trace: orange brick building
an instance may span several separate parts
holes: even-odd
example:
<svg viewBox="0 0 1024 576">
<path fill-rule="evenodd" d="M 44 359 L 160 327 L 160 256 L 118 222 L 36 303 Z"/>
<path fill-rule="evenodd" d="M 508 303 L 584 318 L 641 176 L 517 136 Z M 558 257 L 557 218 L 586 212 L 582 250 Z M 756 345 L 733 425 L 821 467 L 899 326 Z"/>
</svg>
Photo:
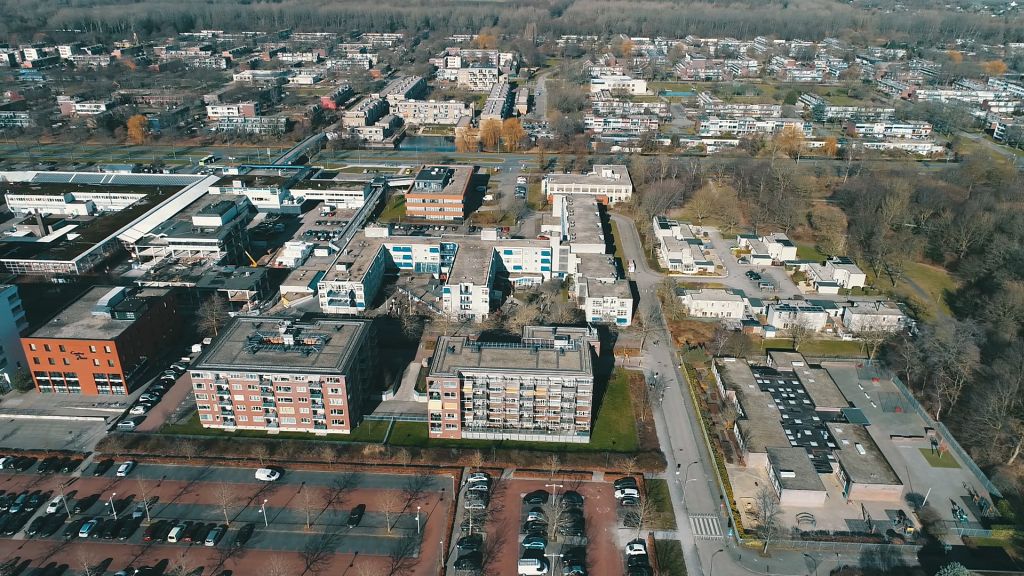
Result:
<svg viewBox="0 0 1024 576">
<path fill-rule="evenodd" d="M 456 222 L 461 223 L 466 216 L 466 198 L 473 171 L 472 166 L 425 166 L 419 170 L 411 188 L 406 194 L 406 215 L 410 218 L 418 218 Z"/>
<path fill-rule="evenodd" d="M 176 348 L 181 324 L 172 295 L 168 289 L 141 289 L 94 287 L 45 324 L 21 340 L 29 368 L 38 391 L 42 393 L 78 393 L 90 395 L 126 394 L 138 385 L 152 363 Z"/>
</svg>

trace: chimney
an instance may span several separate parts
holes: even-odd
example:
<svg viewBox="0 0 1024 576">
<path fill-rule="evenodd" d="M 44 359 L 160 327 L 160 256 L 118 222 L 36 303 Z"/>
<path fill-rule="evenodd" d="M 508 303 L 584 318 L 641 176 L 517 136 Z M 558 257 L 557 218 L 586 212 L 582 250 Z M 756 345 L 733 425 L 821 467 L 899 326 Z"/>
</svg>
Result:
<svg viewBox="0 0 1024 576">
<path fill-rule="evenodd" d="M 49 228 L 45 221 L 42 213 L 37 210 L 34 214 L 35 218 L 35 222 L 38 230 L 38 234 L 40 238 L 47 236 L 49 232 Z"/>
</svg>

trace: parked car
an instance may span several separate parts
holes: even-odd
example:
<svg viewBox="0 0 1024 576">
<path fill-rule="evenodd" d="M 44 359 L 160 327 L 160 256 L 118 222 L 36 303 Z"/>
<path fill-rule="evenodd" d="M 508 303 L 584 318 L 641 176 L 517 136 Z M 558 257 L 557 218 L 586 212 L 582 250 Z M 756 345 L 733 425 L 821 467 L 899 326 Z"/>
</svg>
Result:
<svg viewBox="0 0 1024 576">
<path fill-rule="evenodd" d="M 64 496 L 59 496 L 53 499 L 48 505 L 45 511 L 48 514 L 52 514 L 64 509 Z"/>
<path fill-rule="evenodd" d="M 17 495 L 7 510 L 11 513 L 14 514 L 21 512 L 24 508 L 27 501 L 29 497 L 29 491 L 23 491 Z"/>
<path fill-rule="evenodd" d="M 77 537 L 84 538 L 88 538 L 93 533 L 100 521 L 99 519 L 93 519 L 84 523 L 80 529 Z"/>
<path fill-rule="evenodd" d="M 560 498 L 560 503 L 563 508 L 582 508 L 584 502 L 584 498 L 582 495 L 575 491 L 570 490 L 562 494 Z"/>
<path fill-rule="evenodd" d="M 138 416 L 134 416 L 123 420 L 117 424 L 117 429 L 123 431 L 133 431 L 144 421 L 145 417 L 143 414 Z"/>
<path fill-rule="evenodd" d="M 75 471 L 82 464 L 83 460 L 80 459 L 66 458 L 62 463 L 60 470 L 60 472 L 65 474 L 69 474 Z"/>
<path fill-rule="evenodd" d="M 354 528 L 358 526 L 362 519 L 364 515 L 366 508 L 366 504 L 359 504 L 352 509 L 348 518 L 347 524 L 348 528 Z"/>
<path fill-rule="evenodd" d="M 117 535 L 118 540 L 124 541 L 130 538 L 135 532 L 141 524 L 141 518 L 130 518 L 120 528 Z"/>
<path fill-rule="evenodd" d="M 64 540 L 66 541 L 71 539 L 78 535 L 80 531 L 84 524 L 88 522 L 88 519 L 82 518 L 74 521 L 68 525 L 66 527 L 63 534 Z"/>
<path fill-rule="evenodd" d="M 33 457 L 20 457 L 15 463 L 13 468 L 18 472 L 24 472 L 28 470 L 36 463 L 37 459 Z"/>
<path fill-rule="evenodd" d="M 262 481 L 269 482 L 275 481 L 281 477 L 281 473 L 279 471 L 269 468 L 258 468 L 255 473 L 255 478 Z"/>
<path fill-rule="evenodd" d="M 105 474 L 112 466 L 114 464 L 114 460 L 110 459 L 104 459 L 96 464 L 93 470 L 93 476 L 101 476 Z"/>
<path fill-rule="evenodd" d="M 620 490 L 626 488 L 632 488 L 637 489 L 638 485 L 636 479 L 631 476 L 626 476 L 618 479 L 614 481 L 613 486 L 614 490 Z"/>
<path fill-rule="evenodd" d="M 99 500 L 100 496 L 99 494 L 93 494 L 77 500 L 76 500 L 72 510 L 76 514 L 85 512 L 95 504 Z"/>
<path fill-rule="evenodd" d="M 474 571 L 479 570 L 482 566 L 482 554 L 479 552 L 472 552 L 459 557 L 458 557 L 454 563 L 454 567 L 458 570 Z"/>
<path fill-rule="evenodd" d="M 625 497 L 632 497 L 637 498 L 639 497 L 639 493 L 638 489 L 634 488 L 623 488 L 615 490 L 614 495 L 615 499 L 621 499 Z"/>
<path fill-rule="evenodd" d="M 245 545 L 253 535 L 255 529 L 255 525 L 251 523 L 246 523 L 237 533 L 233 542 L 233 547 L 239 548 Z"/>
<path fill-rule="evenodd" d="M 538 505 L 547 503 L 549 498 L 549 493 L 544 490 L 536 490 L 524 495 L 523 501 L 528 504 Z"/>
<path fill-rule="evenodd" d="M 527 536 L 523 541 L 522 546 L 527 549 L 533 549 L 544 550 L 547 545 L 547 539 L 542 536 Z"/>
<path fill-rule="evenodd" d="M 208 547 L 215 547 L 219 542 L 223 536 L 226 531 L 227 527 L 222 525 L 215 528 L 208 533 L 205 540 L 204 545 Z"/>
<path fill-rule="evenodd" d="M 517 572 L 519 576 L 538 576 L 547 574 L 549 570 L 548 562 L 543 558 L 533 558 L 523 557 L 518 560 L 517 567 Z"/>
<path fill-rule="evenodd" d="M 129 410 L 129 414 L 134 415 L 143 415 L 151 409 L 152 405 L 147 403 L 139 403 L 134 406 Z"/>
<path fill-rule="evenodd" d="M 136 462 L 132 460 L 128 460 L 121 464 L 118 468 L 116 472 L 116 476 L 121 477 L 125 477 L 135 468 Z"/>
<path fill-rule="evenodd" d="M 641 540 L 637 539 L 632 541 L 628 543 L 625 550 L 625 554 L 628 556 L 635 555 L 646 555 L 647 553 L 646 544 Z"/>
<path fill-rule="evenodd" d="M 67 518 L 66 513 L 62 511 L 57 513 L 45 516 L 46 521 L 37 535 L 43 538 L 48 538 L 57 532 L 60 528 L 64 526 L 64 523 Z"/>
<path fill-rule="evenodd" d="M 456 543 L 456 547 L 461 554 L 480 551 L 483 543 L 481 534 L 473 534 L 459 538 Z"/>
<path fill-rule="evenodd" d="M 639 506 L 640 502 L 639 497 L 631 496 L 623 496 L 619 501 L 619 505 L 626 507 L 634 507 Z"/>
</svg>

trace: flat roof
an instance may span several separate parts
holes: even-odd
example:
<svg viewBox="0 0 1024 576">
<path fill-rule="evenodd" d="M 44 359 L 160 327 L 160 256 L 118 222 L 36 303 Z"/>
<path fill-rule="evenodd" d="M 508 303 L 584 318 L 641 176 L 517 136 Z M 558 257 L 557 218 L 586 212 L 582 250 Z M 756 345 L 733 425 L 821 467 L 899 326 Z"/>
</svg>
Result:
<svg viewBox="0 0 1024 576">
<path fill-rule="evenodd" d="M 861 484 L 902 485 L 901 481 L 869 433 L 866 426 L 847 423 L 827 423 L 828 428 L 838 448 L 833 453 L 852 482 Z"/>
<path fill-rule="evenodd" d="M 112 286 L 97 286 L 90 289 L 48 321 L 26 337 L 31 338 L 44 338 L 98 340 L 113 340 L 136 321 L 134 320 L 116 320 L 107 315 L 93 315 L 93 310 L 99 300 L 118 287 Z M 170 290 L 163 288 L 145 288 L 140 290 L 130 291 L 130 295 L 121 302 L 131 299 L 163 299 Z"/>
<path fill-rule="evenodd" d="M 464 199 L 474 170 L 472 166 L 440 165 L 424 166 L 417 172 L 413 186 L 406 193 L 407 197 L 426 196 L 436 195 L 441 196 L 455 196 Z M 447 184 L 444 188 L 438 191 L 416 188 L 415 182 L 439 182 L 449 177 Z"/>
<path fill-rule="evenodd" d="M 827 371 L 819 366 L 793 367 L 793 369 L 816 409 L 832 409 L 839 410 L 849 407 L 850 404 Z"/>
<path fill-rule="evenodd" d="M 594 165 L 592 172 L 587 174 L 549 174 L 545 177 L 551 184 L 562 185 L 580 184 L 597 185 L 612 185 L 633 187 L 626 165 Z"/>
<path fill-rule="evenodd" d="M 738 421 L 748 450 L 752 452 L 765 452 L 768 447 L 790 447 L 791 443 L 781 424 L 781 414 L 771 394 L 760 389 L 750 368 L 746 362 L 737 359 L 733 361 L 719 361 L 718 365 L 725 389 L 734 391 L 745 416 Z"/>
<path fill-rule="evenodd" d="M 743 296 L 724 289 L 709 288 L 692 290 L 679 288 L 681 292 L 692 300 L 699 301 L 722 301 L 743 302 Z"/>
<path fill-rule="evenodd" d="M 370 328 L 370 320 L 344 319 L 320 319 L 309 322 L 296 322 L 290 318 L 262 317 L 236 317 L 228 324 L 193 364 L 193 370 L 226 370 L 237 369 L 264 372 L 286 372 L 344 374 L 353 358 L 354 353 L 368 336 Z M 289 345 L 286 336 L 290 336 L 294 341 Z"/>
<path fill-rule="evenodd" d="M 806 450 L 801 447 L 768 447 L 767 452 L 768 459 L 776 472 L 776 476 L 784 490 L 826 491 L 824 485 L 818 473 L 813 466 Z"/>
<path fill-rule="evenodd" d="M 584 342 L 573 340 L 566 346 L 560 347 L 515 343 L 474 342 L 465 337 L 443 336 L 438 339 L 429 372 L 430 376 L 455 375 L 464 372 L 493 372 L 497 374 L 524 373 L 544 373 L 564 376 L 593 377 L 590 346 Z"/>
</svg>

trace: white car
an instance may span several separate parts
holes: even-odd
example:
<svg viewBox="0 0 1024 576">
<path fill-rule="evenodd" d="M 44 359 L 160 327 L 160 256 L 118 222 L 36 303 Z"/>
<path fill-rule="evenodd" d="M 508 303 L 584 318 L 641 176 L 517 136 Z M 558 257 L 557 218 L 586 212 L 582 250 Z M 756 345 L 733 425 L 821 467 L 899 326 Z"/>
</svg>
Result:
<svg viewBox="0 0 1024 576">
<path fill-rule="evenodd" d="M 258 468 L 255 473 L 255 478 L 262 481 L 269 482 L 275 481 L 280 478 L 281 474 L 279 471 L 273 469 L 267 468 Z"/>
<path fill-rule="evenodd" d="M 58 496 L 50 502 L 45 511 L 46 514 L 52 514 L 57 512 L 62 509 L 63 505 L 63 496 Z"/>
<path fill-rule="evenodd" d="M 628 497 L 639 498 L 639 491 L 635 488 L 623 488 L 618 490 L 615 490 L 614 495 L 615 499 L 620 499 L 624 497 Z"/>
<path fill-rule="evenodd" d="M 482 472 L 476 472 L 470 474 L 467 478 L 467 482 L 471 483 L 475 482 L 486 481 L 490 481 L 490 475 L 486 473 Z"/>
<path fill-rule="evenodd" d="M 132 415 L 141 415 L 146 413 L 151 407 L 149 404 L 141 403 L 131 408 L 129 412 Z"/>
<path fill-rule="evenodd" d="M 647 553 L 645 544 L 641 541 L 634 541 L 627 544 L 626 549 L 626 556 L 641 555 L 646 555 Z"/>
<path fill-rule="evenodd" d="M 119 466 L 116 472 L 116 477 L 124 477 L 128 475 L 135 466 L 135 461 L 129 460 Z"/>
</svg>

